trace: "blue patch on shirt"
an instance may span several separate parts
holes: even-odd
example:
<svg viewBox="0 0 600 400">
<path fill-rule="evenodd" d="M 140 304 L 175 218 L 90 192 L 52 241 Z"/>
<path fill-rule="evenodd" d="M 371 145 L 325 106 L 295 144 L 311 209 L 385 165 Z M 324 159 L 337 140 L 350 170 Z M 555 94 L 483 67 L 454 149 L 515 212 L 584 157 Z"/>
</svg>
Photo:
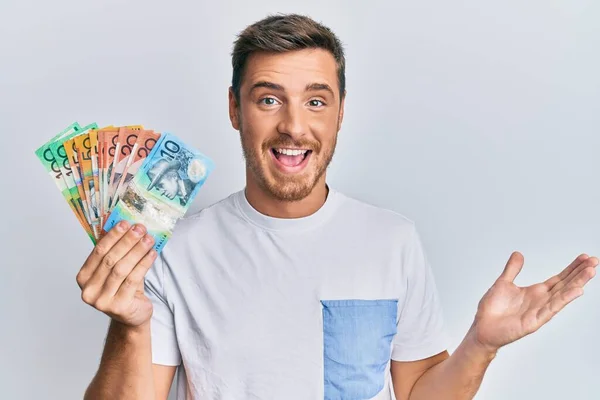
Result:
<svg viewBox="0 0 600 400">
<path fill-rule="evenodd" d="M 324 400 L 360 400 L 372 398 L 384 388 L 386 369 L 391 356 L 391 345 L 393 338 L 397 331 L 397 300 L 322 300 L 323 310 L 324 358 Z"/>
</svg>

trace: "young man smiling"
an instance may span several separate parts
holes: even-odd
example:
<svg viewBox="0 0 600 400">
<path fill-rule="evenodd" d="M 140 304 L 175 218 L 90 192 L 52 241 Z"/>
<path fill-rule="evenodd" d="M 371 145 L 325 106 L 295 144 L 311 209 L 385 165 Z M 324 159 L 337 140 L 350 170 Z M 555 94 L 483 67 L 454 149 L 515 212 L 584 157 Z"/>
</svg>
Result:
<svg viewBox="0 0 600 400">
<path fill-rule="evenodd" d="M 582 294 L 582 287 L 592 278 L 599 259 L 582 254 L 558 275 L 530 287 L 516 287 L 513 282 L 523 265 L 522 254 L 513 253 L 498 279 L 480 302 L 472 326 L 452 356 L 448 354 L 441 308 L 431 270 L 414 224 L 404 216 L 344 196 L 326 183 L 326 170 L 333 156 L 344 113 L 345 85 L 345 62 L 341 44 L 329 29 L 302 15 L 271 16 L 246 28 L 236 41 L 233 53 L 233 79 L 229 94 L 229 113 L 232 125 L 239 132 L 246 161 L 246 188 L 182 221 L 159 259 L 151 249 L 152 242 L 142 226 L 120 223 L 97 245 L 77 275 L 83 300 L 112 318 L 100 367 L 86 393 L 86 399 L 166 399 L 178 367 L 178 399 L 391 399 L 393 389 L 398 400 L 471 399 L 476 394 L 485 372 L 499 348 L 539 329 L 567 304 Z"/>
</svg>

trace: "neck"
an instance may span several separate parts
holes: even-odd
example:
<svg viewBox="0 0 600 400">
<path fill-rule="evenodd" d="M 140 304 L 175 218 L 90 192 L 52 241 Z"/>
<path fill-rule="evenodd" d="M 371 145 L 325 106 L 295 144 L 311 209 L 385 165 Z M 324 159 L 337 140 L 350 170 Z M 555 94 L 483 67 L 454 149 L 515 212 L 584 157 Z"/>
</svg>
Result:
<svg viewBox="0 0 600 400">
<path fill-rule="evenodd" d="M 305 217 L 313 214 L 322 207 L 326 200 L 329 190 L 326 184 L 325 175 L 324 173 L 309 195 L 301 200 L 292 202 L 279 200 L 274 198 L 265 190 L 261 187 L 252 179 L 247 179 L 245 194 L 248 201 L 252 207 L 262 214 L 276 218 L 284 218 L 288 219 Z"/>
</svg>

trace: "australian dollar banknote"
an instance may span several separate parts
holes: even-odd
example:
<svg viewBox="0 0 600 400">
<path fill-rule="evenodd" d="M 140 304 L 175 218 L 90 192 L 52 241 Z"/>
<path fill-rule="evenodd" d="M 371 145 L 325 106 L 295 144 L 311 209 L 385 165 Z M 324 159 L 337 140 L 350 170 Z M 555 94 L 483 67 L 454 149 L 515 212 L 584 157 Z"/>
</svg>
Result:
<svg viewBox="0 0 600 400">
<path fill-rule="evenodd" d="M 195 149 L 187 145 L 171 133 L 163 133 L 158 140 L 142 165 L 123 191 L 119 201 L 111 212 L 103 228 L 108 231 L 122 220 L 126 220 L 132 224 L 137 223 L 143 224 L 155 240 L 154 249 L 160 253 L 171 236 L 176 223 L 187 211 L 196 195 L 214 168 L 213 161 Z"/>
</svg>

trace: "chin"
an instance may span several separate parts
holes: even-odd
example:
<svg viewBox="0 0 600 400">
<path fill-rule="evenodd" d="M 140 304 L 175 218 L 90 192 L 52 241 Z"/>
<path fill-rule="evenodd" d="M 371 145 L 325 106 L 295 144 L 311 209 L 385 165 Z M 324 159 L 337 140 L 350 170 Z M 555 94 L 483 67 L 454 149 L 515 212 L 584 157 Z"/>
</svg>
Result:
<svg viewBox="0 0 600 400">
<path fill-rule="evenodd" d="M 309 196 L 316 185 L 317 180 L 314 176 L 311 175 L 307 176 L 300 176 L 292 178 L 283 176 L 271 177 L 265 181 L 263 181 L 263 188 L 272 196 L 277 200 L 291 202 L 300 201 Z"/>
</svg>

